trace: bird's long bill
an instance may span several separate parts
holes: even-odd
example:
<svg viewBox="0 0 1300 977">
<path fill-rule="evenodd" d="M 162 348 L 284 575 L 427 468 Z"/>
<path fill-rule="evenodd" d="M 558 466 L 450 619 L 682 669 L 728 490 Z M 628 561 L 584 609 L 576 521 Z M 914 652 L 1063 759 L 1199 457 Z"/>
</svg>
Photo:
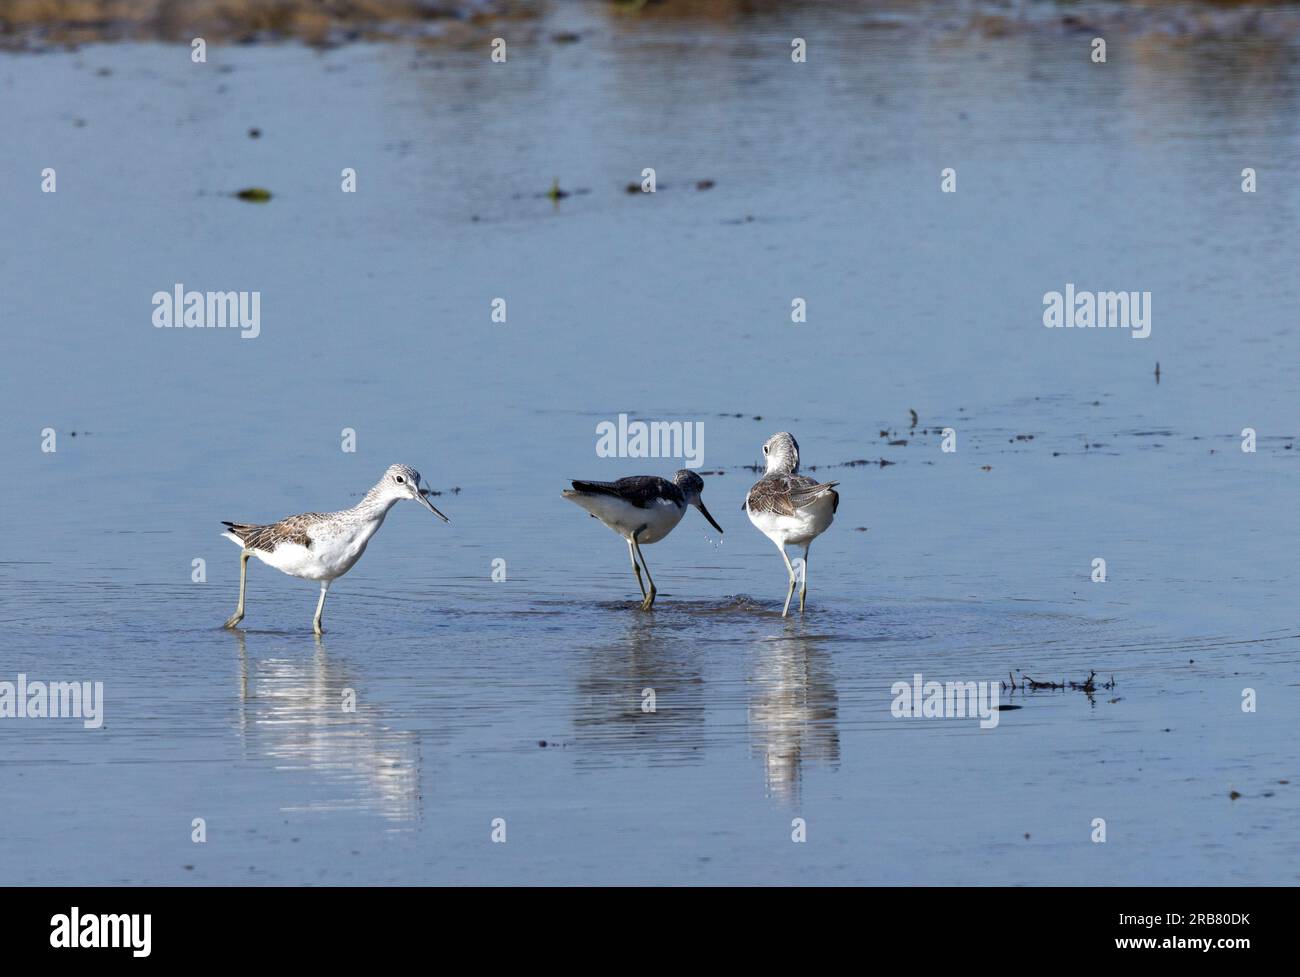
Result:
<svg viewBox="0 0 1300 977">
<path fill-rule="evenodd" d="M 712 526 L 721 534 L 724 532 L 711 515 L 701 500 L 697 500 L 695 504 L 701 513 Z"/>
<path fill-rule="evenodd" d="M 420 489 L 418 496 L 418 501 L 446 523 L 449 523 L 449 519 L 428 501 L 427 495 L 430 490 L 426 489 Z"/>
</svg>

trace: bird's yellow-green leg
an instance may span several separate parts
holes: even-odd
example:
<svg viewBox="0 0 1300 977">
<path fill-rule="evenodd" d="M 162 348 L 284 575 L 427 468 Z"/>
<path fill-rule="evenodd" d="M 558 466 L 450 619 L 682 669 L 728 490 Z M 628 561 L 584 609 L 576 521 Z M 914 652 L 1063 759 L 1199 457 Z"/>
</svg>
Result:
<svg viewBox="0 0 1300 977">
<path fill-rule="evenodd" d="M 640 567 L 633 546 L 632 540 L 628 539 L 629 554 L 638 582 L 644 600 L 646 596 L 646 589 L 643 581 Z"/>
<path fill-rule="evenodd" d="M 808 555 L 811 544 L 807 544 L 804 551 L 802 574 L 802 584 L 800 592 L 800 603 L 799 608 L 800 614 L 804 612 L 805 601 L 807 590 L 808 566 Z"/>
<path fill-rule="evenodd" d="M 633 536 L 632 543 L 635 557 L 639 559 L 649 585 L 649 590 L 641 606 L 642 610 L 649 610 L 652 606 L 656 596 L 657 590 L 636 537 L 641 530 L 639 528 Z"/>
<path fill-rule="evenodd" d="M 795 572 L 783 546 L 778 545 L 778 548 L 786 565 L 789 576 L 789 588 L 785 602 L 782 617 L 788 616 L 788 610 L 797 582 L 797 578 Z"/>
<path fill-rule="evenodd" d="M 245 549 L 241 553 L 239 597 L 236 610 L 223 626 L 228 629 L 232 629 L 243 619 L 245 612 L 245 601 L 247 564 L 249 559 L 252 555 L 252 551 Z"/>
<path fill-rule="evenodd" d="M 321 590 L 316 611 L 313 622 L 313 627 L 314 633 L 318 636 L 323 634 L 322 621 L 323 608 L 329 585 L 328 579 L 321 582 Z"/>
</svg>

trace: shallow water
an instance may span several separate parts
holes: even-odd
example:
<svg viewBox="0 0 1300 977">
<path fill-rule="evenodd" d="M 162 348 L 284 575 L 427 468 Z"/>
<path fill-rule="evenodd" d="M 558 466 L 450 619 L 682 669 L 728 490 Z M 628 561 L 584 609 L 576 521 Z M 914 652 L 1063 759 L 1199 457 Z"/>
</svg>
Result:
<svg viewBox="0 0 1300 977">
<path fill-rule="evenodd" d="M 1089 63 L 1086 37 L 1047 28 L 992 35 L 912 20 L 890 27 L 832 6 L 716 20 L 606 18 L 600 6 L 561 6 L 495 66 L 478 50 L 359 45 L 323 53 L 292 46 L 217 47 L 200 67 L 179 46 L 121 45 L 0 58 L 0 176 L 9 240 L 0 253 L 7 323 L 0 410 L 6 547 L 0 559 L 0 676 L 104 682 L 104 728 L 62 720 L 0 721 L 0 883 L 1295 883 L 1300 845 L 1294 546 L 1295 406 L 1297 51 L 1285 38 L 1111 37 L 1108 65 Z M 696 512 L 646 554 L 661 598 L 641 615 L 624 544 L 558 496 L 568 478 L 672 471 L 679 461 L 597 458 L 595 425 L 619 415 L 704 423 L 705 500 L 726 532 L 721 542 Z M 238 550 L 218 537 L 219 523 L 348 506 L 395 460 L 422 470 L 452 525 L 398 505 L 360 564 L 331 590 L 323 641 L 309 633 L 316 587 L 253 564 L 244 633 L 221 631 L 237 590 Z M 837 522 L 811 549 L 809 612 L 782 620 L 785 568 L 739 510 L 764 438 L 782 428 L 798 435 L 806 465 L 841 484 Z M 1017 692 L 993 731 L 969 719 L 894 719 L 890 687 L 899 680 L 1083 680 L 1094 669 L 1112 690 Z M 1152 335 L 1043 329 L 1041 295 L 1065 285 L 1153 292 Z M 179 281 L 189 288 L 262 290 L 262 334 L 152 328 L 150 297 Z M 648 165 L 660 179 L 654 196 L 624 192 Z M 261 207 L 228 196 L 250 185 L 274 192 Z M 810 63 L 789 63 L 789 37 L 810 39 Z M 58 169 L 58 193 L 37 193 L 42 167 Z M 359 193 L 339 193 L 340 168 L 357 168 Z M 938 192 L 942 167 L 957 167 L 958 193 Z M 1259 193 L 1240 192 L 1242 167 L 1259 169 Z M 789 322 L 793 297 L 808 299 L 808 324 Z M 492 298 L 507 298 L 508 323 L 489 321 Z M 1245 426 L 1260 432 L 1257 453 L 1239 450 Z M 941 427 L 957 429 L 958 451 L 940 451 Z M 808 843 L 791 843 L 791 819 L 806 820 Z M 1107 583 L 1089 581 L 1093 558 L 1107 560 Z M 192 819 L 206 819 L 207 844 L 191 843 Z M 491 843 L 492 819 L 506 819 L 507 843 Z M 546 199 L 554 177 L 572 197 Z"/>
</svg>

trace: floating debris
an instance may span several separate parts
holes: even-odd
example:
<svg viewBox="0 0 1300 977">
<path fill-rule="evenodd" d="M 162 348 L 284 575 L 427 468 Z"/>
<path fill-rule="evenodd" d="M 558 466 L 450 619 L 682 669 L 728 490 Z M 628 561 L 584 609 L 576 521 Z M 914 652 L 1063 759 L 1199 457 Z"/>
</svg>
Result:
<svg viewBox="0 0 1300 977">
<path fill-rule="evenodd" d="M 1078 682 L 1063 680 L 1059 682 L 1036 680 L 1022 672 L 1018 683 L 1013 673 L 1009 673 L 1009 682 L 1000 682 L 1000 687 L 1005 691 L 1022 691 L 1063 690 L 1067 689 L 1083 692 L 1090 697 L 1099 689 L 1112 690 L 1116 685 L 1113 674 L 1106 683 L 1096 683 L 1096 670 L 1092 670 L 1086 680 Z"/>
<path fill-rule="evenodd" d="M 695 185 L 697 191 L 704 191 L 713 188 L 715 185 L 715 181 L 711 179 L 703 179 L 697 181 Z"/>
<path fill-rule="evenodd" d="M 268 202 L 272 197 L 271 191 L 257 186 L 240 190 L 234 195 L 239 199 L 249 202 L 262 203 Z"/>
<path fill-rule="evenodd" d="M 253 139 L 257 139 L 261 137 L 261 132 L 260 128 L 253 127 L 248 130 L 248 134 L 249 138 Z"/>
<path fill-rule="evenodd" d="M 909 409 L 910 419 L 910 425 L 913 429 L 917 426 L 919 419 L 917 412 L 913 409 Z"/>
</svg>

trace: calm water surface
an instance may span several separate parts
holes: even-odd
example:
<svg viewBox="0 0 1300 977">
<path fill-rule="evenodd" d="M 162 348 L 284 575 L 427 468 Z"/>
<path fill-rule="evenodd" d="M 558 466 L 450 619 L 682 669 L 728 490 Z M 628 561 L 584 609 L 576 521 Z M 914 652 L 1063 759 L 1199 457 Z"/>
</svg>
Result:
<svg viewBox="0 0 1300 977">
<path fill-rule="evenodd" d="M 180 46 L 118 45 L 0 59 L 0 183 L 5 217 L 0 590 L 0 676 L 103 681 L 105 728 L 48 720 L 0 722 L 0 883 L 1296 883 L 1300 851 L 1296 586 L 1296 386 L 1297 46 L 1272 38 L 1113 37 L 1106 67 L 1087 61 L 1086 39 L 1052 27 L 994 36 L 828 7 L 728 21 L 606 18 L 598 6 L 568 5 L 524 33 L 500 66 L 475 49 L 226 47 L 197 67 Z M 706 499 L 726 536 L 691 512 L 671 538 L 645 550 L 661 599 L 641 615 L 624 544 L 558 496 L 568 478 L 672 471 L 674 461 L 597 458 L 595 424 L 618 416 L 704 422 Z M 220 519 L 254 522 L 350 505 L 395 460 L 421 469 L 453 524 L 398 505 L 359 566 L 332 590 L 323 641 L 309 633 L 316 587 L 253 564 L 244 633 L 219 629 L 236 598 L 239 551 L 218 536 Z M 809 613 L 782 621 L 785 569 L 739 510 L 764 438 L 792 429 L 818 475 L 841 481 L 838 520 L 812 549 Z M 1114 690 L 1018 693 L 995 731 L 968 720 L 893 719 L 890 686 L 919 672 L 938 680 L 1083 679 L 1094 669 Z M 1042 294 L 1065 286 L 1152 291 L 1153 335 L 1043 329 Z M 152 328 L 150 296 L 174 286 L 262 291 L 261 335 Z M 661 183 L 655 196 L 623 191 L 649 165 Z M 264 207 L 231 199 L 246 185 L 273 190 Z M 809 64 L 789 63 L 789 37 L 810 39 Z M 57 168 L 58 194 L 36 192 L 44 166 Z M 339 193 L 341 168 L 357 169 L 359 193 Z M 958 193 L 937 191 L 944 166 L 958 169 Z M 808 299 L 808 324 L 789 322 L 793 297 Z M 940 427 L 958 430 L 957 453 L 940 452 Z M 1256 454 L 1239 450 L 1242 427 L 1260 432 Z M 1258 169 L 1259 193 L 1240 192 L 1245 166 Z M 508 323 L 489 321 L 493 298 L 508 300 Z M 490 842 L 492 819 L 507 819 L 508 843 Z M 40 452 L 44 427 L 59 431 L 57 453 Z M 790 843 L 793 818 L 807 821 L 807 844 Z M 1108 582 L 1089 581 L 1093 558 L 1107 560 Z M 546 199 L 554 177 L 572 197 Z"/>
</svg>

